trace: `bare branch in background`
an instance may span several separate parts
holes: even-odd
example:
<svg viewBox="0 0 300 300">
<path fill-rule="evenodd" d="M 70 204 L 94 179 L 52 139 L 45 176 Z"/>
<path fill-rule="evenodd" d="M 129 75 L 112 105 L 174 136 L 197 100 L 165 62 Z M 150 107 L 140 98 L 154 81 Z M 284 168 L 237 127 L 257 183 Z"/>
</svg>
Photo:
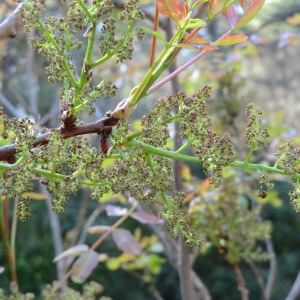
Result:
<svg viewBox="0 0 300 300">
<path fill-rule="evenodd" d="M 61 253 L 63 252 L 63 242 L 61 236 L 61 228 L 60 224 L 59 219 L 56 213 L 54 213 L 52 209 L 51 198 L 49 194 L 44 185 L 41 184 L 40 187 L 42 193 L 46 195 L 47 195 L 46 202 L 50 224 L 51 231 L 54 248 L 55 257 Z M 60 280 L 59 281 L 63 279 L 65 275 L 66 266 L 65 265 L 64 260 L 59 260 L 56 262 L 57 276 L 57 280 Z M 66 284 L 65 282 L 63 288 L 66 288 Z"/>
<path fill-rule="evenodd" d="M 178 259 L 179 254 L 178 252 L 179 248 L 175 240 L 170 239 L 169 235 L 166 229 L 159 227 L 154 224 L 148 224 L 148 225 L 157 237 L 164 248 L 164 252 L 166 255 L 169 262 L 174 269 L 179 273 L 182 270 L 179 268 Z M 192 299 L 194 300 L 196 299 L 199 300 L 210 300 L 212 299 L 209 291 L 198 275 L 193 269 L 191 263 L 188 267 L 190 271 L 190 275 L 191 285 L 194 292 L 197 298 Z M 158 214 L 160 210 L 154 205 L 148 206 L 154 214 Z M 145 211 L 140 204 L 137 209 L 143 211 Z M 188 298 L 181 298 L 185 300 Z"/>
<path fill-rule="evenodd" d="M 264 242 L 266 243 L 267 253 L 271 256 L 270 260 L 270 264 L 267 281 L 265 290 L 266 298 L 271 300 L 272 292 L 275 280 L 277 267 L 276 256 L 274 249 L 272 240 L 270 239 L 268 239 Z"/>
<path fill-rule="evenodd" d="M 0 92 L 0 103 L 14 116 L 18 118 L 21 118 L 22 116 L 18 111 L 16 107 Z"/>
<path fill-rule="evenodd" d="M 299 271 L 297 276 L 294 282 L 292 287 L 289 292 L 286 298 L 284 299 L 287 300 L 294 300 L 298 299 L 298 295 L 300 294 L 300 271 Z"/>
<path fill-rule="evenodd" d="M 16 37 L 18 30 L 22 27 L 23 23 L 20 18 L 19 15 L 19 11 L 23 4 L 19 4 L 13 12 L 12 14 L 7 17 L 4 21 L 0 23 L 0 40 L 2 40 L 8 38 L 12 38 Z"/>
<path fill-rule="evenodd" d="M 238 285 L 238 290 L 240 291 L 241 297 L 242 300 L 249 300 L 249 292 L 246 286 L 246 285 L 242 272 L 238 263 L 233 263 L 232 266 L 235 272 Z"/>
<path fill-rule="evenodd" d="M 27 94 L 29 101 L 29 112 L 34 118 L 34 122 L 37 123 L 40 115 L 39 109 L 38 105 L 39 83 L 38 77 L 35 71 L 35 59 L 34 55 L 35 51 L 32 47 L 28 45 L 28 48 L 26 60 L 27 64 L 26 63 L 27 83 Z M 34 33 L 30 32 L 31 33 L 27 33 L 27 39 L 34 37 Z"/>
</svg>

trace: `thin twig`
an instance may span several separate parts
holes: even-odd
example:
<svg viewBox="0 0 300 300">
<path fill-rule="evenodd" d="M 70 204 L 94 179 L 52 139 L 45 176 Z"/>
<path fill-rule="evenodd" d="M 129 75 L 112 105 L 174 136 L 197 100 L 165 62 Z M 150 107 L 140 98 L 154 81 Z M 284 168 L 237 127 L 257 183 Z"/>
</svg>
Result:
<svg viewBox="0 0 300 300">
<path fill-rule="evenodd" d="M 94 122 L 72 128 L 67 129 L 62 127 L 54 129 L 46 133 L 38 135 L 36 138 L 36 142 L 32 143 L 32 148 L 43 145 L 47 144 L 51 135 L 54 132 L 59 132 L 64 139 L 76 136 L 94 133 L 99 133 L 103 127 L 108 126 L 113 126 L 117 124 L 119 120 L 112 117 L 104 116 L 102 119 Z M 10 157 L 18 153 L 14 143 L 12 144 L 0 147 L 0 160 L 5 160 Z"/>
<path fill-rule="evenodd" d="M 270 239 L 266 239 L 265 244 L 266 242 L 266 246 L 267 252 L 270 256 L 270 263 L 268 275 L 265 292 L 267 299 L 271 299 L 272 293 L 273 288 L 275 280 L 277 267 L 276 257 L 274 249 L 272 240 Z"/>
<path fill-rule="evenodd" d="M 17 33 L 18 30 L 22 27 L 23 23 L 21 20 L 21 18 L 19 16 L 19 11 L 23 4 L 19 4 L 16 8 L 11 15 L 10 15 L 1 23 L 0 24 L 0 40 L 2 40 L 6 38 L 12 38 L 16 37 Z"/>
<path fill-rule="evenodd" d="M 286 298 L 284 299 L 287 300 L 295 300 L 299 298 L 297 298 L 300 293 L 300 271 L 299 271 L 295 280 L 292 287 L 289 292 Z"/>
<path fill-rule="evenodd" d="M 267 300 L 267 297 L 265 291 L 265 285 L 262 277 L 261 276 L 259 271 L 256 265 L 252 259 L 247 259 L 246 262 L 248 263 L 252 270 L 256 278 L 261 290 L 262 295 L 264 300 Z"/>
<path fill-rule="evenodd" d="M 236 274 L 237 281 L 238 287 L 239 292 L 240 290 L 241 295 L 241 299 L 244 300 L 249 300 L 248 293 L 249 293 L 245 283 L 245 281 L 241 271 L 240 267 L 238 263 L 233 263 L 232 266 Z"/>
</svg>

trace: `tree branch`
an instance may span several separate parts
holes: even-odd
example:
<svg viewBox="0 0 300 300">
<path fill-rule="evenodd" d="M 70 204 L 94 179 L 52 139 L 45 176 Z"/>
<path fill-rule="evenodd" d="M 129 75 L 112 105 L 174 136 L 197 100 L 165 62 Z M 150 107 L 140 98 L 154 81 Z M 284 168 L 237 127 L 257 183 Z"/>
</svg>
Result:
<svg viewBox="0 0 300 300">
<path fill-rule="evenodd" d="M 240 290 L 241 298 L 243 300 L 249 300 L 249 296 L 248 295 L 249 293 L 245 283 L 245 281 L 240 268 L 238 264 L 239 263 L 233 263 L 232 266 L 236 274 L 237 281 L 238 287 L 239 292 Z"/>
<path fill-rule="evenodd" d="M 16 37 L 17 33 L 18 30 L 22 27 L 23 23 L 20 17 L 19 16 L 19 11 L 23 4 L 19 4 L 10 16 L 7 17 L 0 25 L 0 40 L 2 40 L 6 38 L 12 38 Z"/>
<path fill-rule="evenodd" d="M 75 136 L 83 135 L 93 133 L 99 134 L 104 127 L 109 126 L 114 126 L 118 124 L 119 119 L 109 115 L 105 115 L 102 119 L 97 121 L 72 128 L 67 129 L 63 127 L 55 129 L 53 129 L 49 132 L 41 134 L 36 137 L 36 141 L 32 144 L 32 148 L 43 145 L 47 144 L 51 135 L 54 132 L 58 132 L 61 134 L 62 138 L 66 139 Z M 19 152 L 14 144 L 4 146 L 0 147 L 0 161 L 6 160 Z"/>
<path fill-rule="evenodd" d="M 287 296 L 285 299 L 286 300 L 296 300 L 298 296 L 300 293 L 300 271 L 299 271 L 295 280 L 292 287 Z"/>
</svg>

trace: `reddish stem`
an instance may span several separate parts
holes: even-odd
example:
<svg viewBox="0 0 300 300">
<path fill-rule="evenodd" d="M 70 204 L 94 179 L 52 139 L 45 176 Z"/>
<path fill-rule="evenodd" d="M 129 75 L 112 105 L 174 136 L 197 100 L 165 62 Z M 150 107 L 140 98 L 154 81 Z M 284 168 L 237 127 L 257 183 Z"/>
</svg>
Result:
<svg viewBox="0 0 300 300">
<path fill-rule="evenodd" d="M 151 51 L 150 56 L 149 67 L 150 69 L 154 61 L 155 57 L 155 53 L 157 38 L 158 37 L 154 36 L 152 38 Z M 158 30 L 159 20 L 159 13 L 157 4 L 156 3 L 155 9 L 155 13 L 153 23 L 153 31 L 157 31 Z"/>
</svg>

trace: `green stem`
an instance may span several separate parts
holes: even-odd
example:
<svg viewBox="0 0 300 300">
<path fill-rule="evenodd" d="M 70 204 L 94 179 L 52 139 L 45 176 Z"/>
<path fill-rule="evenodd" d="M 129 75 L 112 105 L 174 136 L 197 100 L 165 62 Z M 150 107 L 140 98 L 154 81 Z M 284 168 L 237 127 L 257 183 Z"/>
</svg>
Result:
<svg viewBox="0 0 300 300">
<path fill-rule="evenodd" d="M 189 140 L 181 146 L 176 152 L 177 153 L 181 153 L 185 150 L 192 144 L 192 140 Z"/>
<path fill-rule="evenodd" d="M 69 176 L 58 173 L 53 172 L 51 171 L 38 168 L 34 168 L 33 170 L 32 168 L 32 173 L 37 174 L 49 179 L 53 178 L 55 179 L 62 180 L 68 178 Z M 79 181 L 79 183 L 83 185 L 92 187 L 99 186 L 103 186 L 108 184 L 106 180 L 100 183 L 97 183 L 89 181 Z M 0 170 L 3 169 L 12 169 L 14 165 L 4 163 L 0 163 Z M 116 157 L 111 157 L 114 158 Z"/>
<path fill-rule="evenodd" d="M 172 210 L 171 206 L 170 205 L 169 201 L 164 191 L 160 191 L 162 197 L 164 202 L 165 202 L 165 203 L 167 207 L 169 212 L 173 211 Z"/>
<path fill-rule="evenodd" d="M 86 7 L 82 1 L 83 0 L 76 0 L 78 4 L 82 9 L 87 17 L 88 17 L 92 24 L 95 24 L 96 22 L 96 21 L 93 17 L 90 12 Z"/>
<path fill-rule="evenodd" d="M 79 89 L 82 89 L 87 80 L 88 70 L 86 70 L 86 67 L 90 68 L 90 61 L 91 59 L 94 46 L 96 31 L 96 25 L 97 24 L 93 23 L 94 28 L 92 29 L 88 39 L 88 42 L 86 50 L 83 64 L 81 72 L 79 81 L 78 86 Z M 76 107 L 77 103 L 73 103 Z"/>
<path fill-rule="evenodd" d="M 110 52 L 106 54 L 101 58 L 98 60 L 94 62 L 92 62 L 88 65 L 92 68 L 101 64 L 108 60 L 114 56 L 115 56 L 118 51 L 124 44 L 127 38 L 131 32 L 133 24 L 134 23 L 130 22 L 127 27 L 127 29 L 123 37 L 119 43 L 116 46 L 113 51 Z"/>
<path fill-rule="evenodd" d="M 132 105 L 136 105 L 144 96 L 149 88 L 157 79 L 162 73 L 165 69 L 166 70 L 169 66 L 168 60 L 169 62 L 172 56 L 176 50 L 175 46 L 181 39 L 184 33 L 185 29 L 181 28 L 174 35 L 171 40 L 167 43 L 162 51 L 155 61 L 149 69 L 146 74 L 139 86 L 133 94 L 130 99 Z"/>
<path fill-rule="evenodd" d="M 124 145 L 130 148 L 138 144 L 142 145 L 145 150 L 152 155 L 156 155 L 172 159 L 173 160 L 179 160 L 196 163 L 201 163 L 198 157 L 183 154 L 172 151 L 166 150 L 159 148 L 157 148 L 137 140 L 127 141 L 123 142 Z M 275 173 L 283 175 L 289 176 L 291 175 L 286 174 L 284 170 L 273 167 L 267 166 L 261 164 L 257 164 L 249 163 L 245 161 L 236 161 L 228 164 L 228 166 L 238 168 L 258 170 L 262 171 L 266 171 L 271 173 Z M 295 174 L 290 176 L 296 179 L 300 179 L 300 174 Z"/>
<path fill-rule="evenodd" d="M 256 143 L 253 141 L 252 140 L 250 149 L 245 159 L 245 162 L 248 163 L 253 154 L 253 151 L 254 153 L 256 147 Z"/>
</svg>

